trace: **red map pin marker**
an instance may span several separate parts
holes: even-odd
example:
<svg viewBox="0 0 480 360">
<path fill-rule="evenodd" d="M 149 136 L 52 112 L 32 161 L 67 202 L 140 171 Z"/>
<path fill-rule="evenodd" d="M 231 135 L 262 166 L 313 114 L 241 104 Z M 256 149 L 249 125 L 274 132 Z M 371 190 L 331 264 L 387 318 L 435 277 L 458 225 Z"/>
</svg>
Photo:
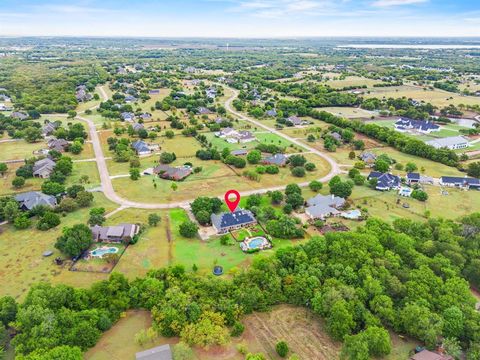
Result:
<svg viewBox="0 0 480 360">
<path fill-rule="evenodd" d="M 234 212 L 238 205 L 240 201 L 240 195 L 238 191 L 234 190 L 230 190 L 226 192 L 224 196 L 224 199 L 227 205 L 231 212 Z M 230 195 L 234 195 L 235 197 L 235 199 L 233 201 L 230 197 Z"/>
</svg>

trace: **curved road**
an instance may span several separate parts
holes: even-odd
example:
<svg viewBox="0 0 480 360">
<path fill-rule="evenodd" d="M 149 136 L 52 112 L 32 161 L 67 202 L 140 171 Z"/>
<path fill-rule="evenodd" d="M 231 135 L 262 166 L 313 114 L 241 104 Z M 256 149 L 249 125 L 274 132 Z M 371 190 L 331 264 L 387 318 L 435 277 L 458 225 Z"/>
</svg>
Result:
<svg viewBox="0 0 480 360">
<path fill-rule="evenodd" d="M 163 203 L 144 203 L 128 200 L 121 197 L 114 190 L 107 166 L 106 161 L 95 124 L 92 120 L 78 115 L 76 118 L 87 123 L 94 151 L 101 182 L 101 187 L 104 194 L 108 199 L 124 208 L 157 209 L 166 209 L 182 207 L 186 208 L 194 199 L 175 202 Z M 316 149 L 304 144 L 293 138 L 274 129 L 272 129 L 258 121 L 250 118 L 232 109 L 231 103 L 238 95 L 238 91 L 232 89 L 233 93 L 232 97 L 227 100 L 225 104 L 227 110 L 243 120 L 250 122 L 271 132 L 325 159 L 331 165 L 331 171 L 325 176 L 318 180 L 324 182 L 329 180 L 334 176 L 341 172 L 339 166 L 332 158 Z M 285 185 L 275 187 L 252 190 L 240 192 L 241 195 L 246 196 L 258 193 L 265 193 L 269 191 L 281 190 L 285 189 Z M 108 97 L 102 86 L 99 89 L 103 99 L 107 101 Z M 298 183 L 299 186 L 307 186 L 309 182 Z M 224 194 L 218 194 L 219 197 Z"/>
</svg>

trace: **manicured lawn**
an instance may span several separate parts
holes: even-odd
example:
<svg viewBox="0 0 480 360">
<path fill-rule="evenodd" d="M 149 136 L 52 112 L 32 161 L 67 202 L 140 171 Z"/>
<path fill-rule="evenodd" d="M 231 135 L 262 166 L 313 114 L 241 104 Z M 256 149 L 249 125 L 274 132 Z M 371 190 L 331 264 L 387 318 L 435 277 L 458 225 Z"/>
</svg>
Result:
<svg viewBox="0 0 480 360">
<path fill-rule="evenodd" d="M 3 283 L 0 289 L 0 296 L 9 294 L 17 298 L 24 296 L 33 283 L 41 281 L 51 281 L 57 283 L 65 283 L 75 286 L 89 286 L 93 281 L 105 278 L 104 274 L 87 274 L 70 272 L 67 267 L 58 266 L 54 264 L 55 257 L 60 256 L 59 251 L 55 249 L 54 245 L 64 226 L 71 226 L 78 223 L 87 223 L 89 209 L 80 209 L 62 218 L 62 223 L 56 228 L 43 232 L 32 227 L 25 230 L 16 230 L 10 225 L 1 226 L 2 233 L 0 237 L 0 275 Z M 100 193 L 95 193 L 93 206 L 105 207 L 108 212 L 117 207 L 111 203 Z M 47 250 L 51 250 L 55 253 L 49 258 L 42 257 L 42 253 Z"/>
<path fill-rule="evenodd" d="M 75 162 L 73 165 L 73 170 L 71 175 L 67 177 L 66 186 L 69 186 L 74 184 L 78 184 L 80 182 L 80 178 L 85 175 L 89 177 L 89 182 L 83 186 L 87 188 L 92 188 L 100 185 L 100 180 L 98 172 L 97 163 L 94 161 L 90 162 Z"/>
<path fill-rule="evenodd" d="M 35 156 L 33 152 L 41 149 L 46 148 L 46 144 L 43 140 L 33 143 L 28 143 L 24 140 L 19 140 L 12 142 L 6 142 L 0 143 L 0 161 L 13 160 L 21 160 Z"/>
</svg>

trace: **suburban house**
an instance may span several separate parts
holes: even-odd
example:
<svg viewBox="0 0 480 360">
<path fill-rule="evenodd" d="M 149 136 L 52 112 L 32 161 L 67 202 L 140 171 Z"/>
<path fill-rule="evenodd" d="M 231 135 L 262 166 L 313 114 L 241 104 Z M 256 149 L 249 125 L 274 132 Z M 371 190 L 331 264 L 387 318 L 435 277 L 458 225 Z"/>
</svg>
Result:
<svg viewBox="0 0 480 360">
<path fill-rule="evenodd" d="M 367 179 L 369 180 L 376 177 L 377 181 L 376 190 L 385 191 L 395 189 L 399 189 L 401 184 L 401 182 L 400 177 L 387 173 L 383 173 L 375 171 L 372 171 L 369 175 Z"/>
<path fill-rule="evenodd" d="M 288 158 L 286 155 L 278 153 L 264 158 L 261 161 L 262 164 L 267 165 L 276 165 L 282 167 L 286 166 Z"/>
<path fill-rule="evenodd" d="M 132 147 L 138 155 L 144 155 L 153 153 L 155 151 L 159 150 L 159 145 L 157 144 L 148 144 L 142 140 L 138 140 L 132 143 Z"/>
<path fill-rule="evenodd" d="M 76 89 L 76 95 L 75 95 L 78 102 L 83 102 L 91 100 L 93 97 L 92 95 L 88 93 L 88 90 L 86 86 L 84 85 L 78 85 Z"/>
<path fill-rule="evenodd" d="M 177 181 L 181 181 L 187 177 L 192 173 L 192 168 L 188 166 L 172 167 L 168 165 L 158 165 L 153 169 L 153 173 L 157 175 L 161 178 L 166 179 Z"/>
<path fill-rule="evenodd" d="M 413 131 L 427 134 L 440 129 L 440 126 L 437 125 L 430 121 L 420 120 L 416 120 L 402 117 L 395 122 L 395 129 L 400 132 Z"/>
<path fill-rule="evenodd" d="M 31 210 L 37 206 L 47 206 L 52 208 L 57 205 L 57 201 L 55 197 L 51 195 L 47 195 L 37 191 L 32 191 L 30 192 L 22 193 L 15 196 L 14 198 L 19 204 L 20 210 L 27 211 Z"/>
<path fill-rule="evenodd" d="M 138 116 L 143 120 L 150 120 L 152 117 L 153 116 L 149 113 L 143 113 Z"/>
<path fill-rule="evenodd" d="M 307 125 L 310 123 L 307 121 L 303 120 L 296 116 L 289 116 L 291 117 L 287 118 L 287 121 L 293 124 L 293 126 L 296 126 Z"/>
<path fill-rule="evenodd" d="M 28 118 L 28 114 L 21 112 L 15 111 L 10 114 L 10 117 L 16 119 L 20 120 L 24 120 Z"/>
<path fill-rule="evenodd" d="M 437 149 L 443 148 L 447 148 L 451 150 L 462 149 L 467 148 L 469 145 L 469 141 L 463 137 L 461 136 L 454 136 L 452 137 L 440 138 L 427 141 L 426 142 L 427 145 L 430 145 Z"/>
<path fill-rule="evenodd" d="M 370 152 L 363 152 L 359 157 L 367 166 L 372 167 L 373 167 L 377 158 L 378 157 L 374 154 Z"/>
<path fill-rule="evenodd" d="M 156 95 L 160 93 L 160 90 L 158 89 L 153 89 L 149 90 L 148 94 L 151 95 Z"/>
<path fill-rule="evenodd" d="M 240 131 L 238 131 L 232 128 L 225 128 L 220 131 L 221 132 L 217 132 L 216 131 L 215 136 L 222 138 L 223 138 L 229 143 L 246 143 L 251 142 L 256 140 L 256 137 L 249 131 L 244 130 Z"/>
<path fill-rule="evenodd" d="M 433 184 L 433 178 L 421 175 L 418 173 L 407 173 L 406 180 L 407 184 L 411 185 L 414 184 L 420 183 L 421 184 Z"/>
<path fill-rule="evenodd" d="M 212 87 L 206 90 L 206 96 L 211 99 L 215 99 L 217 94 L 217 90 L 214 88 Z"/>
<path fill-rule="evenodd" d="M 140 123 L 134 123 L 133 126 L 132 125 L 134 131 L 137 132 L 143 129 L 144 129 L 144 125 Z"/>
<path fill-rule="evenodd" d="M 165 344 L 167 345 L 164 345 L 153 348 L 143 351 L 136 353 L 136 360 L 172 360 L 173 358 L 172 352 L 169 344 Z"/>
<path fill-rule="evenodd" d="M 219 214 L 211 214 L 211 222 L 214 228 L 217 230 L 218 234 L 224 234 L 229 231 L 237 229 L 254 224 L 257 222 L 252 212 L 248 210 L 238 208 L 232 212 L 227 212 Z"/>
<path fill-rule="evenodd" d="M 443 186 L 456 187 L 470 189 L 470 188 L 480 190 L 480 179 L 475 178 L 461 177 L 456 177 L 442 176 L 439 183 Z"/>
<path fill-rule="evenodd" d="M 60 124 L 56 122 L 51 122 L 47 120 L 46 121 L 42 129 L 42 132 L 44 136 L 48 136 L 52 134 L 59 128 Z"/>
<path fill-rule="evenodd" d="M 137 100 L 137 98 L 132 95 L 127 95 L 125 98 L 125 102 L 128 103 L 136 102 Z"/>
<path fill-rule="evenodd" d="M 277 111 L 275 109 L 271 109 L 271 110 L 266 111 L 266 115 L 270 117 L 276 117 L 277 115 Z"/>
<path fill-rule="evenodd" d="M 335 139 L 335 140 L 339 142 L 343 142 L 343 138 L 342 137 L 339 133 L 335 132 L 331 132 L 329 135 Z"/>
<path fill-rule="evenodd" d="M 212 111 L 205 107 L 199 107 L 197 110 L 200 115 L 208 115 L 213 113 Z"/>
<path fill-rule="evenodd" d="M 338 211 L 345 205 L 345 199 L 332 195 L 318 195 L 308 200 L 307 201 L 307 206 L 305 210 L 305 214 L 312 220 L 317 219 L 321 219 L 323 220 L 331 216 L 338 216 L 342 212 Z"/>
<path fill-rule="evenodd" d="M 410 360 L 454 360 L 454 358 L 448 355 L 440 354 L 424 349 L 410 357 Z"/>
<path fill-rule="evenodd" d="M 237 150 L 233 150 L 231 151 L 231 155 L 238 156 L 243 156 L 247 155 L 248 151 L 245 149 L 239 149 Z"/>
<path fill-rule="evenodd" d="M 92 232 L 92 237 L 95 242 L 115 242 L 119 243 L 122 242 L 127 243 L 132 240 L 133 237 L 139 233 L 140 229 L 139 225 L 123 223 L 115 226 L 108 226 L 104 227 L 102 226 L 96 225 L 90 228 Z"/>
<path fill-rule="evenodd" d="M 124 112 L 120 114 L 122 120 L 129 122 L 133 122 L 135 118 L 135 115 L 132 113 L 128 112 Z"/>
<path fill-rule="evenodd" d="M 53 138 L 47 142 L 47 144 L 50 150 L 55 150 L 59 152 L 65 152 L 68 148 L 70 144 L 67 140 L 63 139 L 59 139 Z"/>
<path fill-rule="evenodd" d="M 33 166 L 33 175 L 34 177 L 43 178 L 49 178 L 55 167 L 56 163 L 51 159 L 47 157 L 47 158 L 42 159 L 35 162 Z"/>
</svg>

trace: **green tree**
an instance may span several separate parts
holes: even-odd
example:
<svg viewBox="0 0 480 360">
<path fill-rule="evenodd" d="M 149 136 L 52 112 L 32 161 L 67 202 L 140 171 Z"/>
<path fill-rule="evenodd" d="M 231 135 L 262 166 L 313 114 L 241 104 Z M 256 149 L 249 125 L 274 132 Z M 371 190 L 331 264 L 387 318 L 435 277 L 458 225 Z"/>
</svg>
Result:
<svg viewBox="0 0 480 360">
<path fill-rule="evenodd" d="M 70 257 L 74 257 L 79 255 L 89 248 L 92 243 L 92 235 L 91 231 L 89 227 L 83 224 L 78 224 L 71 227 L 64 228 L 61 236 L 57 240 L 55 247 L 65 254 Z"/>
<path fill-rule="evenodd" d="M 338 182 L 333 185 L 330 189 L 330 193 L 336 196 L 343 198 L 347 198 L 351 195 L 352 191 L 352 187 L 349 183 L 345 182 Z"/>
<path fill-rule="evenodd" d="M 193 222 L 189 220 L 185 220 L 179 227 L 179 231 L 182 236 L 188 238 L 192 238 L 196 236 L 198 232 L 198 226 Z"/>
<path fill-rule="evenodd" d="M 61 221 L 59 215 L 56 214 L 51 211 L 47 211 L 40 217 L 38 222 L 37 223 L 37 229 L 44 231 L 48 230 L 59 225 Z"/>
<path fill-rule="evenodd" d="M 272 204 L 279 204 L 283 201 L 284 197 L 282 192 L 277 190 L 278 191 L 273 191 L 270 196 Z"/>
<path fill-rule="evenodd" d="M 320 191 L 323 187 L 323 184 L 320 182 L 316 180 L 314 180 L 309 183 L 309 187 L 312 191 L 316 192 Z"/>
<path fill-rule="evenodd" d="M 390 165 L 388 162 L 382 159 L 377 159 L 374 166 L 375 170 L 379 172 L 386 173 L 389 171 Z"/>
<path fill-rule="evenodd" d="M 98 225 L 102 225 L 105 221 L 106 220 L 105 215 L 105 208 L 101 207 L 96 207 L 98 208 L 92 208 L 89 213 L 89 218 L 88 222 L 91 226 Z"/>
<path fill-rule="evenodd" d="M 24 130 L 24 136 L 23 136 L 26 142 L 31 143 L 33 143 L 41 139 L 42 138 L 42 134 L 40 129 L 37 127 L 30 126 Z"/>
<path fill-rule="evenodd" d="M 405 166 L 405 171 L 409 173 L 414 172 L 418 169 L 416 164 L 412 162 L 408 162 Z"/>
<path fill-rule="evenodd" d="M 12 185 L 17 189 L 23 187 L 25 184 L 25 178 L 20 176 L 16 176 L 12 181 Z"/>
<path fill-rule="evenodd" d="M 148 218 L 148 222 L 150 226 L 155 227 L 156 227 L 161 220 L 161 216 L 155 213 L 151 213 L 153 214 L 149 214 Z"/>
<path fill-rule="evenodd" d="M 31 221 L 26 214 L 22 214 L 14 219 L 14 227 L 17 229 L 26 229 L 30 227 L 31 225 Z"/>
<path fill-rule="evenodd" d="M 288 344 L 284 341 L 279 341 L 278 343 L 277 341 L 275 348 L 278 355 L 283 358 L 286 357 L 289 351 L 289 349 Z"/>
<path fill-rule="evenodd" d="M 42 184 L 41 188 L 43 193 L 49 195 L 53 195 L 55 196 L 60 194 L 65 191 L 65 189 L 64 185 L 58 183 L 50 180 L 47 180 Z"/>
<path fill-rule="evenodd" d="M 0 175 L 2 175 L 2 176 L 7 172 L 8 168 L 7 164 L 5 163 L 0 163 Z"/>
<path fill-rule="evenodd" d="M 135 181 L 139 179 L 140 179 L 140 170 L 137 168 L 132 168 L 129 170 L 130 178 L 131 180 Z"/>
<path fill-rule="evenodd" d="M 259 150 L 251 150 L 247 155 L 247 161 L 251 164 L 258 164 L 262 158 L 261 153 Z"/>
<path fill-rule="evenodd" d="M 334 303 L 327 318 L 327 330 L 332 337 L 333 338 L 340 341 L 345 339 L 345 337 L 351 333 L 355 325 L 352 314 L 348 309 L 347 304 L 345 300 L 341 300 Z"/>
</svg>

